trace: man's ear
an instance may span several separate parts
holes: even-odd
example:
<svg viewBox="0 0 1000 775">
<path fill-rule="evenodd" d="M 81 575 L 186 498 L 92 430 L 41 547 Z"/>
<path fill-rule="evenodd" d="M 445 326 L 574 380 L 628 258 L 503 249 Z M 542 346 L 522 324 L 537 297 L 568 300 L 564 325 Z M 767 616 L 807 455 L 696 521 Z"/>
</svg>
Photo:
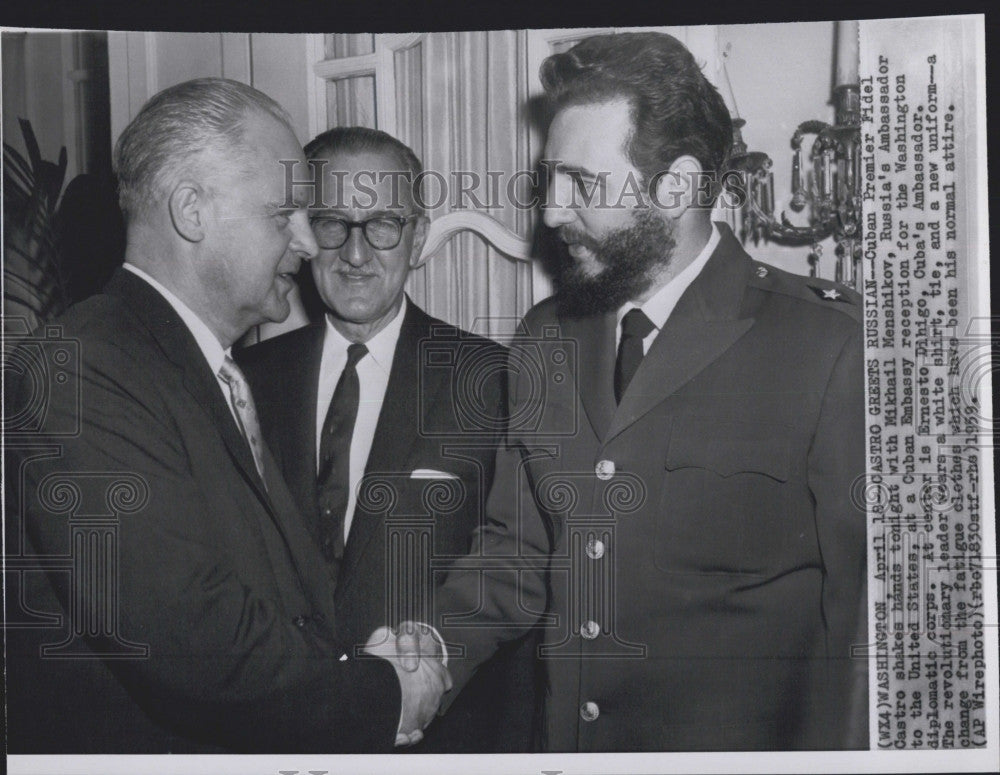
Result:
<svg viewBox="0 0 1000 775">
<path fill-rule="evenodd" d="M 188 242 L 201 242 L 205 236 L 205 225 L 206 215 L 205 210 L 208 200 L 207 193 L 201 185 L 193 181 L 187 180 L 181 180 L 171 192 L 168 201 L 171 220 L 175 231 Z"/>
<path fill-rule="evenodd" d="M 682 155 L 673 162 L 667 172 L 654 179 L 652 194 L 654 206 L 671 218 L 678 218 L 691 207 L 698 204 L 703 170 L 698 160 L 690 155 Z"/>
<path fill-rule="evenodd" d="M 409 263 L 410 269 L 418 267 L 421 263 L 421 253 L 427 238 L 430 221 L 428 217 L 424 215 L 419 215 L 414 224 L 414 236 Z"/>
</svg>

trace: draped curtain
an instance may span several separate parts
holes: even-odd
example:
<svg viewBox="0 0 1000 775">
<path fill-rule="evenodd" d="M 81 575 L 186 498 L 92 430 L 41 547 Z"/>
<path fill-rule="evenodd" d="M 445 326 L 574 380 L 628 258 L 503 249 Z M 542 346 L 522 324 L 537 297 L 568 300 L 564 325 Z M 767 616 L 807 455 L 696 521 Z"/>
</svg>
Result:
<svg viewBox="0 0 1000 775">
<path fill-rule="evenodd" d="M 479 176 L 483 183 L 473 190 L 480 202 L 497 205 L 484 210 L 527 241 L 531 236 L 534 213 L 505 204 L 506 183 L 520 170 L 531 170 L 532 161 L 525 115 L 529 84 L 523 63 L 526 55 L 526 31 L 488 31 L 413 35 L 395 50 L 376 52 L 386 36 L 359 34 L 323 35 L 327 77 L 322 85 L 325 108 L 322 127 L 361 125 L 385 130 L 410 146 L 434 175 L 428 177 L 423 192 L 432 218 L 465 206 L 475 206 L 470 196 L 459 196 L 458 185 L 470 186 L 473 179 L 464 172 Z M 532 305 L 532 264 L 501 255 L 475 233 L 465 232 L 450 240 L 431 260 L 411 273 L 406 292 L 432 315 L 484 335 L 502 336 L 511 334 L 517 320 Z M 497 202 L 489 202 L 488 170 L 502 182 Z M 530 198 L 530 182 L 521 175 L 518 199 Z M 447 199 L 439 181 L 447 181 Z M 365 64 L 374 60 L 374 74 Z M 398 39 L 385 41 L 390 47 Z"/>
</svg>

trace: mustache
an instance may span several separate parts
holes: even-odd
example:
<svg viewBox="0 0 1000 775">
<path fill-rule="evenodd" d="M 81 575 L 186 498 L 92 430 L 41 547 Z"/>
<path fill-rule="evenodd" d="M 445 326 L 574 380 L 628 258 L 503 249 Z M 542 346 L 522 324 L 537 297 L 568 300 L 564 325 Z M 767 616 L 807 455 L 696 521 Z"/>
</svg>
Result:
<svg viewBox="0 0 1000 775">
<path fill-rule="evenodd" d="M 591 250 L 593 250 L 598 247 L 598 242 L 588 235 L 570 226 L 560 226 L 557 231 L 559 237 L 565 244 L 579 244 Z"/>
</svg>

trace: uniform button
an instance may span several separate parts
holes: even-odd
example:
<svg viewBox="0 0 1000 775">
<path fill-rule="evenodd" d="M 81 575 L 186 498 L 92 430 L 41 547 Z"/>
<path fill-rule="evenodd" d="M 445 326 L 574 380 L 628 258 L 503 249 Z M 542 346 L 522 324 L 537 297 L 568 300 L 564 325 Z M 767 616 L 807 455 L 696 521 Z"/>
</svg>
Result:
<svg viewBox="0 0 1000 775">
<path fill-rule="evenodd" d="M 580 706 L 580 715 L 583 720 L 589 722 L 595 721 L 599 717 L 600 711 L 599 706 L 594 701 L 587 701 Z"/>
<path fill-rule="evenodd" d="M 293 619 L 293 623 L 299 628 L 301 629 L 305 628 L 308 619 L 304 616 L 298 616 Z"/>
<path fill-rule="evenodd" d="M 600 625 L 594 621 L 591 620 L 584 623 L 581 627 L 581 634 L 585 639 L 592 640 L 598 637 L 600 633 Z"/>
<path fill-rule="evenodd" d="M 332 537 L 328 537 L 323 540 L 321 547 L 324 557 L 328 560 L 334 556 L 334 543 Z"/>
<path fill-rule="evenodd" d="M 600 559 L 605 554 L 605 545 L 601 540 L 591 537 L 588 541 L 586 547 L 586 553 L 589 558 L 595 560 Z"/>
<path fill-rule="evenodd" d="M 601 460 L 596 464 L 595 471 L 596 475 L 599 480 L 605 481 L 613 477 L 615 473 L 615 463 L 610 460 Z"/>
</svg>

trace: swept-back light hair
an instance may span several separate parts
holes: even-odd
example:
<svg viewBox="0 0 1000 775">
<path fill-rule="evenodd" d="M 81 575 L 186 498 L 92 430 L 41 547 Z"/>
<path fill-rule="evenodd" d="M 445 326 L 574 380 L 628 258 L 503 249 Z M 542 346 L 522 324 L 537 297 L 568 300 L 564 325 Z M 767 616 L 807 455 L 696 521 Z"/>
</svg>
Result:
<svg viewBox="0 0 1000 775">
<path fill-rule="evenodd" d="M 187 175 L 204 180 L 209 158 L 237 165 L 256 150 L 246 143 L 247 120 L 256 113 L 269 115 L 292 130 L 290 117 L 280 105 L 261 91 L 240 82 L 221 78 L 202 78 L 181 83 L 159 92 L 148 101 L 122 133 L 115 146 L 113 162 L 118 179 L 120 205 L 127 223 L 141 216 L 158 201 L 169 194 L 177 180 Z"/>
</svg>

